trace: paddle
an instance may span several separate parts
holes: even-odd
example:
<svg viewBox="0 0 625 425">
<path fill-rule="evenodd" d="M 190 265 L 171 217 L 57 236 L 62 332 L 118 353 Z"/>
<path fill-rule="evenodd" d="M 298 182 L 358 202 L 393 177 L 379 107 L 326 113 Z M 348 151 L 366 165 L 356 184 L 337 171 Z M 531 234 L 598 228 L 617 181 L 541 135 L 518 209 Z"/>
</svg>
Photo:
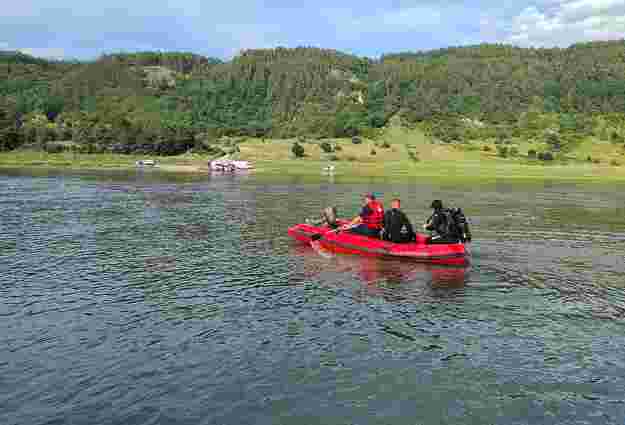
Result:
<svg viewBox="0 0 625 425">
<path fill-rule="evenodd" d="M 311 242 L 314 242 L 320 240 L 325 234 L 332 233 L 336 233 L 342 230 L 348 230 L 352 228 L 357 226 L 357 223 L 356 225 L 352 225 L 345 227 L 339 227 L 336 229 L 323 233 L 317 233 L 312 235 L 311 238 Z"/>
</svg>

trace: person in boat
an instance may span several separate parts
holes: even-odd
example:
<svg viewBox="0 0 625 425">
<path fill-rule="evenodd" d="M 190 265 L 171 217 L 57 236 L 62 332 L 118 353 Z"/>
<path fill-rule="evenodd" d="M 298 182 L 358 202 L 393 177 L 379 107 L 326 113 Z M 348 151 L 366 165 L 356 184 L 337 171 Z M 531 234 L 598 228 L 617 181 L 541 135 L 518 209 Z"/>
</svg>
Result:
<svg viewBox="0 0 625 425">
<path fill-rule="evenodd" d="M 384 215 L 383 235 L 383 239 L 396 243 L 405 243 L 413 241 L 416 236 L 412 225 L 407 217 L 401 209 L 401 202 L 398 198 L 391 201 L 391 209 L 387 210 Z"/>
<path fill-rule="evenodd" d="M 350 232 L 379 239 L 383 226 L 384 220 L 384 209 L 382 203 L 378 202 L 374 194 L 372 193 L 366 193 L 363 198 L 363 205 L 360 214 L 353 219 L 345 228 L 350 228 Z"/>
<path fill-rule="evenodd" d="M 320 226 L 327 226 L 333 229 L 337 229 L 339 226 L 337 222 L 337 211 L 335 206 L 327 206 L 322 212 L 320 218 L 316 220 L 306 219 L 306 223 L 311 225 Z"/>
<path fill-rule="evenodd" d="M 432 236 L 428 239 L 428 243 L 433 244 L 447 244 L 460 242 L 460 236 L 457 231 L 453 218 L 448 210 L 443 208 L 443 204 L 441 200 L 434 200 L 430 206 L 434 211 L 423 226 L 425 230 L 431 231 Z"/>
</svg>

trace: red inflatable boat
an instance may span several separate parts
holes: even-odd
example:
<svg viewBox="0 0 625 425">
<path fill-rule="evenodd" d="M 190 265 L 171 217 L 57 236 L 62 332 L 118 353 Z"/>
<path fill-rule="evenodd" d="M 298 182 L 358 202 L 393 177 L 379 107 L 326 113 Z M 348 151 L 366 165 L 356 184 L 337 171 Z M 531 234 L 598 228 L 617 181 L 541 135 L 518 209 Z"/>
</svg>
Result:
<svg viewBox="0 0 625 425">
<path fill-rule="evenodd" d="M 353 254 L 369 256 L 379 256 L 402 257 L 433 264 L 442 264 L 455 265 L 468 263 L 470 256 L 470 252 L 467 245 L 461 243 L 449 244 L 438 244 L 430 245 L 425 243 L 428 236 L 421 234 L 417 234 L 416 242 L 400 244 L 350 233 L 349 230 L 332 231 L 328 226 L 318 226 L 306 224 L 298 224 L 288 229 L 288 234 L 295 239 L 304 243 L 310 243 L 315 235 L 322 235 L 316 242 L 326 250 L 338 253 Z"/>
</svg>

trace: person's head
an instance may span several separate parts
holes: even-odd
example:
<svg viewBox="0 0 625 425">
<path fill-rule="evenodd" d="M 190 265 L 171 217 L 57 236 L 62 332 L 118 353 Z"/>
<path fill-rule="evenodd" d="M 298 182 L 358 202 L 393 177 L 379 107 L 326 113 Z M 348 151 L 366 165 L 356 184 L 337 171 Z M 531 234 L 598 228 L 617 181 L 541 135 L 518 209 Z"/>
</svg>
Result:
<svg viewBox="0 0 625 425">
<path fill-rule="evenodd" d="M 376 199 L 375 195 L 372 193 L 367 193 L 363 195 L 363 200 L 364 204 L 367 204 Z"/>
<path fill-rule="evenodd" d="M 391 208 L 394 209 L 400 209 L 401 205 L 400 199 L 396 198 L 391 201 Z"/>
<path fill-rule="evenodd" d="M 443 204 L 441 200 L 435 200 L 431 202 L 430 208 L 437 210 L 439 210 L 443 208 Z"/>
<path fill-rule="evenodd" d="M 336 207 L 332 206 L 329 206 L 324 209 L 323 213 L 323 217 L 328 224 L 335 224 L 337 219 L 337 212 Z"/>
</svg>

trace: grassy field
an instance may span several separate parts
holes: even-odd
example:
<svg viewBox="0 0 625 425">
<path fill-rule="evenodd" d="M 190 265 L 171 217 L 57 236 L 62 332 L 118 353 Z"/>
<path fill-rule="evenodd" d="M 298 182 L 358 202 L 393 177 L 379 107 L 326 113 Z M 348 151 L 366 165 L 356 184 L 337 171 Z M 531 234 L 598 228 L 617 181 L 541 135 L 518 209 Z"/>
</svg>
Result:
<svg viewBox="0 0 625 425">
<path fill-rule="evenodd" d="M 501 179 L 526 180 L 615 181 L 625 181 L 625 167 L 610 165 L 613 160 L 625 165 L 625 154 L 614 145 L 588 142 L 580 146 L 580 150 L 566 154 L 567 159 L 548 162 L 527 159 L 527 153 L 530 149 L 543 150 L 543 145 L 527 142 L 517 144 L 519 156 L 510 158 L 497 157 L 495 145 L 483 143 L 454 145 L 432 144 L 419 130 L 393 129 L 377 142 L 364 139 L 362 144 L 354 145 L 350 139 L 327 140 L 342 148 L 333 154 L 324 154 L 317 142 L 304 143 L 305 158 L 293 159 L 290 150 L 294 140 L 274 140 L 263 143 L 259 140 L 252 140 L 240 145 L 240 157 L 253 161 L 261 174 L 320 175 L 324 167 L 331 164 L 335 167 L 335 175 L 344 178 L 374 177 L 395 180 L 430 179 L 455 181 L 462 180 L 495 181 Z M 588 154 L 602 162 L 596 163 L 586 161 Z M 379 145 L 386 140 L 390 146 L 386 149 Z M 488 146 L 489 151 L 484 151 L 484 146 Z"/>
<path fill-rule="evenodd" d="M 184 172 L 208 171 L 207 163 L 210 158 L 199 155 L 185 155 L 166 157 L 156 157 L 140 155 L 104 154 L 103 153 L 93 154 L 61 153 L 50 154 L 37 151 L 16 151 L 0 153 L 0 167 L 9 168 L 44 168 L 86 170 L 124 170 L 136 168 L 135 162 L 142 159 L 157 159 L 160 169 Z"/>
<path fill-rule="evenodd" d="M 498 158 L 495 145 L 477 142 L 453 145 L 432 143 L 420 130 L 400 127 L 390 127 L 376 141 L 362 138 L 362 144 L 354 144 L 351 139 L 328 139 L 322 140 L 336 147 L 335 153 L 324 153 L 320 146 L 322 141 L 310 140 L 302 144 L 306 153 L 303 158 L 295 159 L 291 151 L 295 139 L 247 139 L 240 142 L 236 158 L 253 161 L 256 167 L 255 174 L 262 176 L 322 176 L 323 168 L 330 164 L 335 166 L 334 176 L 344 181 L 360 181 L 364 178 L 395 180 L 409 180 L 428 179 L 456 181 L 539 180 L 563 180 L 597 182 L 625 181 L 625 150 L 610 143 L 588 139 L 571 151 L 566 153 L 561 160 L 547 162 L 527 159 L 528 149 L 545 150 L 543 145 L 530 142 L 514 141 L 520 154 L 511 158 Z M 98 154 L 80 154 L 72 153 L 50 154 L 32 151 L 0 152 L 0 168 L 42 168 L 88 170 L 126 170 L 135 168 L 135 161 L 151 157 L 142 155 Z M 159 157 L 159 170 L 166 172 L 189 173 L 207 173 L 210 155 L 186 154 L 172 157 Z M 590 155 L 595 163 L 586 160 Z"/>
</svg>

